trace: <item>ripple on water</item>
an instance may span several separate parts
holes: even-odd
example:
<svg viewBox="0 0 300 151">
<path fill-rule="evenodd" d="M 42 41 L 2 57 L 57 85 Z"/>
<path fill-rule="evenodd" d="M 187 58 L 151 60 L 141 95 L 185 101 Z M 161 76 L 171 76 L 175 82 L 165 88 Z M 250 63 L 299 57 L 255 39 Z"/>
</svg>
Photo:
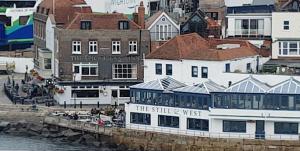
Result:
<svg viewBox="0 0 300 151">
<path fill-rule="evenodd" d="M 85 146 L 81 145 L 61 143 L 52 141 L 52 140 L 40 138 L 29 138 L 25 137 L 15 136 L 0 134 L 0 151 L 88 151 L 112 151 L 111 149 L 103 148 L 103 149 Z"/>
</svg>

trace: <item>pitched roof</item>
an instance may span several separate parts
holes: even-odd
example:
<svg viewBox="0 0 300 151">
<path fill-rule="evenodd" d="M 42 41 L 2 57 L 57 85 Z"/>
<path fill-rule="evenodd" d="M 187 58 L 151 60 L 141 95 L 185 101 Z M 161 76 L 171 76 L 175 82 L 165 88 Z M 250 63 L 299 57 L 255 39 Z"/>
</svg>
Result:
<svg viewBox="0 0 300 151">
<path fill-rule="evenodd" d="M 128 19 L 124 14 L 116 13 L 109 14 L 91 13 L 76 13 L 76 15 L 72 21 L 70 22 L 66 28 L 67 29 L 80 29 L 81 21 L 84 20 L 91 21 L 92 27 L 92 29 L 119 29 L 119 21 L 128 21 L 129 23 L 130 29 L 138 29 L 141 27 L 134 22 Z"/>
<path fill-rule="evenodd" d="M 147 29 L 152 26 L 152 25 L 158 21 L 158 17 L 159 18 L 163 16 L 166 16 L 173 24 L 179 28 L 179 25 L 176 23 L 177 21 L 169 16 L 166 12 L 162 11 L 159 11 L 153 14 L 153 15 L 148 18 L 147 19 L 145 22 L 145 28 Z"/>
<path fill-rule="evenodd" d="M 220 92 L 224 90 L 225 89 L 221 86 L 210 80 L 207 80 L 209 81 L 203 82 L 203 83 L 191 86 L 186 86 L 181 88 L 175 89 L 172 91 L 177 92 L 191 93 L 198 94 L 209 94 L 211 92 Z"/>
<path fill-rule="evenodd" d="M 291 78 L 280 83 L 272 87 L 268 92 L 268 93 L 281 94 L 298 94 L 299 96 L 300 92 L 300 81 L 297 80 L 292 77 Z"/>
<path fill-rule="evenodd" d="M 176 80 L 171 78 L 172 77 L 168 77 L 166 78 L 160 79 L 148 82 L 135 85 L 131 86 L 130 87 L 130 88 L 135 89 L 140 89 L 155 90 L 169 92 L 171 90 L 182 87 L 186 86 L 186 85 Z"/>
<path fill-rule="evenodd" d="M 249 77 L 238 82 L 232 85 L 228 88 L 224 91 L 226 92 L 237 93 L 266 93 L 270 88 L 267 84 L 260 81 L 256 79 L 250 75 Z"/>
<path fill-rule="evenodd" d="M 184 59 L 191 60 L 200 60 L 217 61 L 221 61 L 234 59 L 246 57 L 254 56 L 258 55 L 256 47 L 251 44 L 247 41 L 237 40 L 228 39 L 224 40 L 215 39 L 207 40 L 203 38 L 196 33 L 181 35 L 177 36 L 165 43 L 157 49 L 150 53 L 146 58 L 149 59 L 157 59 L 176 60 L 180 60 Z M 241 47 L 236 48 L 221 50 L 217 49 L 217 46 L 224 44 L 237 44 Z"/>
<path fill-rule="evenodd" d="M 54 14 L 55 22 L 58 24 L 64 25 L 68 22 L 72 20 L 75 15 L 75 12 L 90 13 L 92 12 L 91 8 L 88 6 L 87 6 L 85 1 L 83 0 L 43 0 L 39 5 L 38 7 L 40 8 L 38 12 L 36 13 L 44 13 L 44 15 L 46 10 L 50 11 L 47 13 L 52 14 Z M 41 11 L 43 10 L 44 12 Z"/>
</svg>

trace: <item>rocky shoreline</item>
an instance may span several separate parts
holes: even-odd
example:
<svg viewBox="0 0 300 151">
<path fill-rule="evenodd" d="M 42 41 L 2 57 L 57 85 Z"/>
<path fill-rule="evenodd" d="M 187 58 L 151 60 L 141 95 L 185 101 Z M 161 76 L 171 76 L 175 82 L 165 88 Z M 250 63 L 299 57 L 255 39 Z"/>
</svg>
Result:
<svg viewBox="0 0 300 151">
<path fill-rule="evenodd" d="M 118 145 L 114 143 L 111 137 L 102 135 L 85 133 L 80 131 L 76 131 L 69 129 L 59 127 L 50 125 L 48 125 L 41 123 L 37 124 L 35 123 L 31 123 L 24 120 L 20 120 L 22 121 L 12 122 L 0 121 L 0 134 L 5 134 L 17 136 L 28 137 L 40 137 L 49 139 L 53 141 L 61 142 L 71 144 L 77 144 L 89 146 L 99 148 L 99 149 L 103 147 L 111 149 L 113 151 L 125 151 L 130 150 L 124 145 Z"/>
</svg>

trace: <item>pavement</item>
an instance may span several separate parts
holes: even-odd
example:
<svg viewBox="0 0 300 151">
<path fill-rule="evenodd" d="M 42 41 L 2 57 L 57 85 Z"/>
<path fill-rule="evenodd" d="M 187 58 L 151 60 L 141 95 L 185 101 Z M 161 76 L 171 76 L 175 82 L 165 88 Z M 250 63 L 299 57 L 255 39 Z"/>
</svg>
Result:
<svg viewBox="0 0 300 151">
<path fill-rule="evenodd" d="M 6 75 L 4 74 L 2 75 L 0 75 L 0 105 L 3 104 L 12 104 L 12 103 L 5 94 L 4 91 L 4 83 L 7 81 L 8 77 L 9 76 L 10 76 L 11 80 L 12 75 Z M 18 74 L 14 73 L 13 75 L 14 75 L 15 82 L 20 84 L 21 79 L 25 78 L 24 77 L 24 74 Z"/>
</svg>

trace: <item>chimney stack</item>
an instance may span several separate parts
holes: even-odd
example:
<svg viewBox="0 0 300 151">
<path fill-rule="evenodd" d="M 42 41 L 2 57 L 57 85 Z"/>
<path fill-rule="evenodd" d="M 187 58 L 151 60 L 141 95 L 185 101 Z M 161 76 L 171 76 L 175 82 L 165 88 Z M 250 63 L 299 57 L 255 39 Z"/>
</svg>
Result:
<svg viewBox="0 0 300 151">
<path fill-rule="evenodd" d="M 142 0 L 140 3 L 140 6 L 138 8 L 138 25 L 140 25 L 142 29 L 145 29 L 145 8 Z"/>
</svg>

